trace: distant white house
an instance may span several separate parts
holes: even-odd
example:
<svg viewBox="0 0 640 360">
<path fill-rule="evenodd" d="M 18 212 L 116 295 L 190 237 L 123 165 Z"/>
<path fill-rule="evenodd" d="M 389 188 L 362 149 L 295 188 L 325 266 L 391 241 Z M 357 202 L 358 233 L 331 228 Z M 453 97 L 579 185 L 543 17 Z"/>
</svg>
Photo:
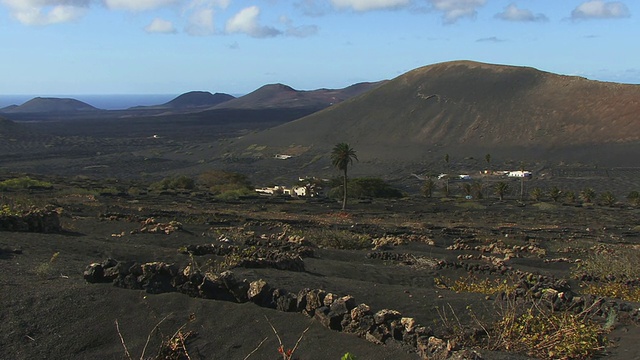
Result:
<svg viewBox="0 0 640 360">
<path fill-rule="evenodd" d="M 509 171 L 507 175 L 508 177 L 527 178 L 532 176 L 532 172 L 528 171 L 525 171 L 519 170 L 517 171 Z"/>
<path fill-rule="evenodd" d="M 466 174 L 460 174 L 459 177 L 459 179 L 464 180 L 470 180 L 472 179 L 470 175 Z"/>
<path fill-rule="evenodd" d="M 281 194 L 284 193 L 284 187 L 280 186 L 274 186 L 270 187 L 266 187 L 256 188 L 255 191 L 260 194 L 271 195 Z"/>
<path fill-rule="evenodd" d="M 277 154 L 273 157 L 276 159 L 282 160 L 286 160 L 292 158 L 292 156 L 291 155 L 281 154 Z"/>
<path fill-rule="evenodd" d="M 294 194 L 299 197 L 305 197 L 309 195 L 309 189 L 305 186 L 298 186 L 293 188 Z"/>
<path fill-rule="evenodd" d="M 272 195 L 285 195 L 301 197 L 315 196 L 315 192 L 314 194 L 309 187 L 305 186 L 295 186 L 291 188 L 283 186 L 274 186 L 268 187 L 255 188 L 255 190 L 258 194 L 274 196 Z"/>
</svg>

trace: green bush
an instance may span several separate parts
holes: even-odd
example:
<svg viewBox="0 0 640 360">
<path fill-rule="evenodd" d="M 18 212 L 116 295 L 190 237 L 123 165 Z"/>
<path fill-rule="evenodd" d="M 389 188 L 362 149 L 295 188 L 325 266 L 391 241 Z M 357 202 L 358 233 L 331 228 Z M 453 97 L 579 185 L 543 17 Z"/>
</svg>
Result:
<svg viewBox="0 0 640 360">
<path fill-rule="evenodd" d="M 191 178 L 183 175 L 176 177 L 169 177 L 165 178 L 158 182 L 152 183 L 150 187 L 153 190 L 159 191 L 162 190 L 190 190 L 195 188 L 195 181 Z"/>
<path fill-rule="evenodd" d="M 212 193 L 221 195 L 226 193 L 237 194 L 245 192 L 253 192 L 253 188 L 246 175 L 238 173 L 219 170 L 212 170 L 204 173 L 199 176 L 198 181 L 199 184 L 209 189 Z"/>
<path fill-rule="evenodd" d="M 401 191 L 392 187 L 382 179 L 376 178 L 356 178 L 348 180 L 347 188 L 347 194 L 349 198 L 399 198 L 403 196 Z M 341 199 L 343 195 L 343 187 L 337 181 L 333 183 L 333 187 L 329 193 L 329 197 L 334 198 Z"/>
<path fill-rule="evenodd" d="M 20 189 L 37 188 L 51 188 L 52 184 L 48 182 L 32 179 L 27 176 L 24 177 L 8 179 L 4 181 L 0 182 L 0 190 Z"/>
</svg>

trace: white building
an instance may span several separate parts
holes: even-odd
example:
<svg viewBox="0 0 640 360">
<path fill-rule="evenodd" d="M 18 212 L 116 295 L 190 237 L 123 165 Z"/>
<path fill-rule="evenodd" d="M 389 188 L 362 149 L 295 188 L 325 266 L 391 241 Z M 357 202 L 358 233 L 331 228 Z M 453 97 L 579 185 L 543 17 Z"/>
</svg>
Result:
<svg viewBox="0 0 640 360">
<path fill-rule="evenodd" d="M 528 171 L 525 171 L 520 170 L 516 171 L 509 171 L 507 175 L 508 177 L 512 177 L 523 178 L 523 177 L 527 178 L 532 176 L 532 172 Z"/>
</svg>

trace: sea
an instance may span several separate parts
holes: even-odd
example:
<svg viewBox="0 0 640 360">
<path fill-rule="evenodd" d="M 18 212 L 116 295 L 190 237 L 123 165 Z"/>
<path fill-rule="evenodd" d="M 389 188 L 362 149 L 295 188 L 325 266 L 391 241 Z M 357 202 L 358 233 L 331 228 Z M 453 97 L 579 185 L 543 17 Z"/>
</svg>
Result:
<svg viewBox="0 0 640 360">
<path fill-rule="evenodd" d="M 106 95 L 102 94 L 98 95 L 85 94 L 71 95 L 0 95 L 0 109 L 12 105 L 20 105 L 36 97 L 71 98 L 81 101 L 100 109 L 109 110 L 122 110 L 137 106 L 147 106 L 163 104 L 177 97 L 180 94 L 112 94 Z"/>
</svg>

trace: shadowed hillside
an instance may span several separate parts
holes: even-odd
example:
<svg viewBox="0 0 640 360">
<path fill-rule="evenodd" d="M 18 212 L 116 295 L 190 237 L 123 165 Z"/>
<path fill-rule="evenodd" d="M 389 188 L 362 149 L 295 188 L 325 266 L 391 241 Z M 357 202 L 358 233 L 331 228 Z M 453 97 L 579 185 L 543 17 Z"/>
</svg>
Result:
<svg viewBox="0 0 640 360">
<path fill-rule="evenodd" d="M 636 149 L 635 144 L 640 143 L 640 86 L 593 81 L 578 77 L 564 76 L 543 72 L 532 68 L 492 65 L 466 61 L 457 61 L 422 67 L 400 76 L 360 96 L 293 122 L 242 139 L 239 145 L 256 143 L 271 146 L 274 152 L 293 143 L 313 147 L 315 152 L 326 153 L 338 141 L 347 141 L 373 158 L 392 159 L 399 161 L 422 159 L 430 152 L 440 154 L 448 152 L 481 156 L 487 151 L 498 149 L 538 156 L 566 151 L 580 157 L 596 145 L 616 146 L 625 144 L 625 152 Z"/>
<path fill-rule="evenodd" d="M 37 97 L 30 100 L 19 106 L 11 106 L 0 110 L 0 112 L 11 113 L 53 113 L 74 112 L 95 111 L 100 110 L 88 104 L 78 100 L 67 98 L 53 98 Z"/>
<path fill-rule="evenodd" d="M 139 106 L 131 108 L 131 110 L 160 110 L 164 109 L 171 110 L 191 110 L 200 108 L 205 109 L 214 106 L 236 98 L 234 96 L 222 93 L 218 93 L 212 94 L 206 91 L 192 91 L 183 94 L 164 104 L 151 106 Z"/>
<path fill-rule="evenodd" d="M 361 83 L 353 85 L 343 89 L 321 89 L 309 91 L 300 91 L 283 84 L 274 84 L 266 85 L 245 96 L 229 101 L 215 107 L 216 109 L 225 108 L 248 109 L 289 108 L 305 108 L 317 110 L 326 108 L 379 86 L 381 82 L 373 83 Z"/>
</svg>

